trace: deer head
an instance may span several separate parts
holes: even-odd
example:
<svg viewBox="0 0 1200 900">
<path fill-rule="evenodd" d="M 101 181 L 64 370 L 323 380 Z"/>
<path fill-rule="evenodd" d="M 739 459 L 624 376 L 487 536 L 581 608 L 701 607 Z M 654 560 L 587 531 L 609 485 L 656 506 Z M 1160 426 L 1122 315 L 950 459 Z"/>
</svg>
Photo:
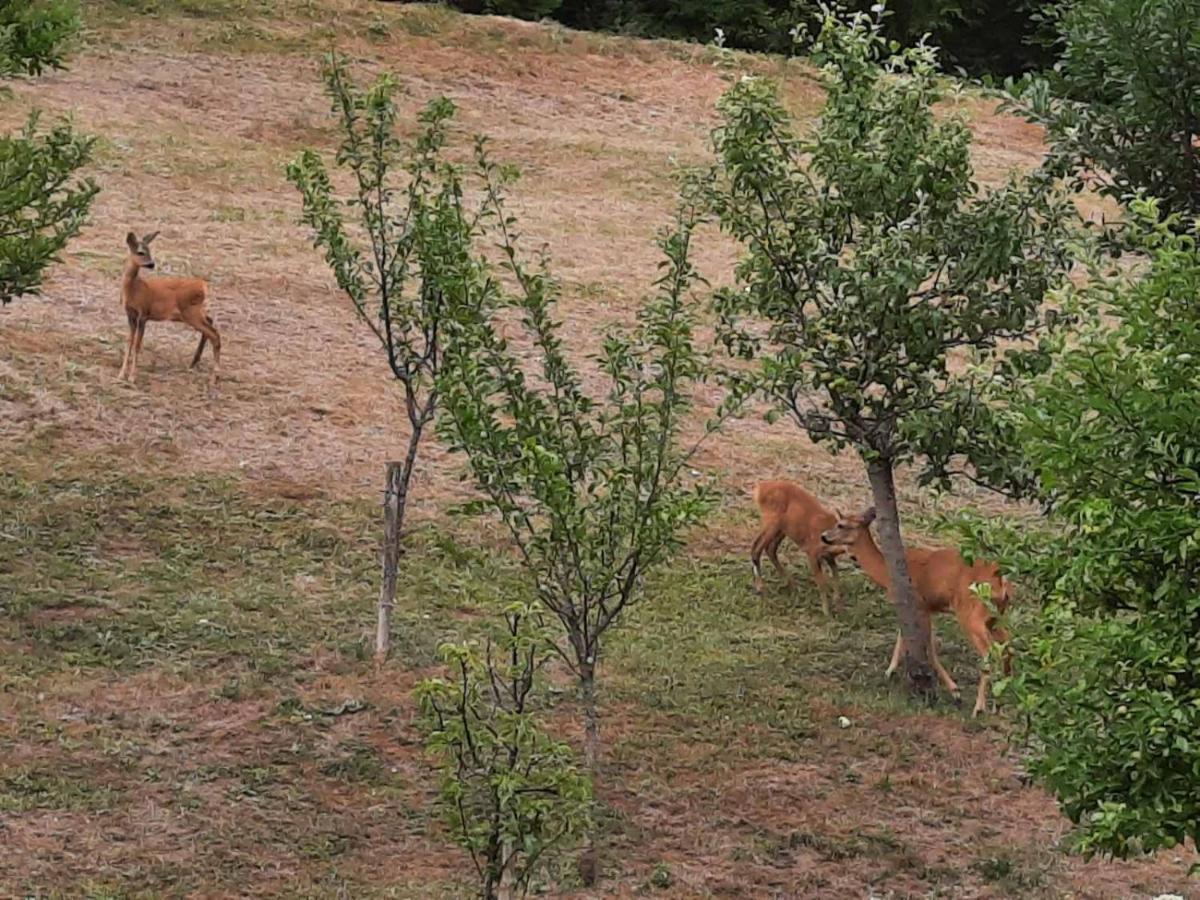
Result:
<svg viewBox="0 0 1200 900">
<path fill-rule="evenodd" d="M 132 259 L 137 263 L 140 268 L 155 270 L 155 263 L 150 250 L 150 243 L 159 235 L 158 231 L 150 233 L 139 240 L 133 231 L 129 231 L 126 237 L 126 242 Z"/>
</svg>

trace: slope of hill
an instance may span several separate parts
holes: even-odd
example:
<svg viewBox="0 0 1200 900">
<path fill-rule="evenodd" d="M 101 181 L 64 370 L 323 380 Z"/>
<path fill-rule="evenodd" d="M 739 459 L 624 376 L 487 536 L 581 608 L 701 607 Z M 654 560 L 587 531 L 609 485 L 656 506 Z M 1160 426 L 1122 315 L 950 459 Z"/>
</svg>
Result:
<svg viewBox="0 0 1200 900">
<path fill-rule="evenodd" d="M 796 111 L 811 112 L 820 100 L 803 66 L 665 42 L 642 42 L 367 0 L 99 0 L 89 5 L 91 31 L 69 70 L 17 87 L 0 120 L 10 128 L 33 106 L 70 115 L 101 140 L 95 173 L 103 188 L 90 225 L 39 298 L 23 298 L 0 312 L 0 654 L 0 894 L 46 896 L 463 896 L 463 861 L 432 814 L 433 778 L 421 755 L 409 694 L 416 680 L 433 672 L 436 643 L 464 632 L 494 601 L 523 590 L 495 535 L 467 530 L 442 512 L 459 487 L 460 462 L 430 444 L 417 489 L 415 548 L 406 560 L 397 662 L 378 673 L 363 660 L 374 592 L 377 492 L 384 462 L 401 446 L 403 411 L 376 349 L 309 244 L 282 166 L 303 145 L 330 146 L 333 137 L 316 65 L 329 44 L 352 54 L 361 75 L 389 69 L 405 84 L 404 112 L 443 92 L 460 105 L 459 132 L 490 134 L 496 156 L 524 169 L 515 199 L 529 244 L 547 242 L 566 288 L 562 308 L 577 354 L 595 348 L 605 322 L 624 321 L 655 273 L 654 231 L 672 212 L 672 161 L 702 161 L 714 103 L 728 80 L 750 70 L 779 76 Z M 604 894 L 683 896 L 1132 896 L 1184 889 L 1189 854 L 1124 864 L 1082 863 L 1055 848 L 1066 828 L 1048 797 L 1021 781 L 1001 723 L 969 724 L 955 709 L 913 712 L 880 681 L 893 633 L 882 598 L 855 579 L 848 609 L 830 624 L 809 592 L 753 598 L 743 557 L 753 529 L 745 487 L 759 475 L 800 477 L 831 500 L 854 506 L 867 495 L 855 463 L 825 456 L 786 427 L 744 419 L 703 460 L 727 488 L 726 506 L 612 644 L 603 700 L 610 760 Z M 209 277 L 226 345 L 222 399 L 205 400 L 203 374 L 186 370 L 195 341 L 182 327 L 151 325 L 136 387 L 115 381 L 125 336 L 117 282 L 126 230 L 157 231 L 161 267 Z M 1039 159 L 1038 132 L 975 101 L 963 101 L 976 129 L 978 167 L 985 179 Z M 704 242 L 700 266 L 716 282 L 728 276 L 733 248 L 715 236 Z M 972 674 L 977 663 L 947 627 L 947 665 Z M 907 488 L 905 508 L 919 518 L 943 503 Z M 554 893 L 573 891 L 568 867 Z"/>
</svg>

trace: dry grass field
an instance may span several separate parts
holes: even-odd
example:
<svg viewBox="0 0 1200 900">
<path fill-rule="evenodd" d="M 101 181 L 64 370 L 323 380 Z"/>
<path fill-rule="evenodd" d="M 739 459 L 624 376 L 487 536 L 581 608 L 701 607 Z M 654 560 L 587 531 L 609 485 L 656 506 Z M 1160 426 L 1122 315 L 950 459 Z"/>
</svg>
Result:
<svg viewBox="0 0 1200 900">
<path fill-rule="evenodd" d="M 331 147 L 333 138 L 317 57 L 332 45 L 351 55 L 360 76 L 391 70 L 401 80 L 406 115 L 441 93 L 459 104 L 458 135 L 490 134 L 496 156 L 524 170 L 513 199 L 529 246 L 547 243 L 566 289 L 560 311 L 580 359 L 597 346 L 606 324 L 626 321 L 655 274 L 654 232 L 672 213 L 674 165 L 705 160 L 715 101 L 730 80 L 749 70 L 779 78 L 797 115 L 812 115 L 821 100 L 805 66 L 673 43 L 639 41 L 369 0 L 89 0 L 87 34 L 67 71 L 18 85 L 0 108 L 0 126 L 14 128 L 34 105 L 100 138 L 93 173 L 103 188 L 89 225 L 39 296 L 0 309 L 0 897 L 469 897 L 466 860 L 448 840 L 434 808 L 435 778 L 421 749 L 410 690 L 436 669 L 436 644 L 467 633 L 494 605 L 525 590 L 498 531 L 446 514 L 464 491 L 461 461 L 431 442 L 424 449 L 397 617 L 397 658 L 380 672 L 369 661 L 382 467 L 403 444 L 404 411 L 378 351 L 297 222 L 300 204 L 282 169 L 301 146 Z M 1192 851 L 1124 863 L 1086 862 L 1062 852 L 1066 825 L 1049 796 L 1024 781 L 1004 717 L 975 723 L 953 706 L 918 712 L 881 679 L 894 632 L 885 600 L 858 576 L 849 576 L 849 609 L 827 622 L 803 573 L 800 593 L 753 596 L 745 556 L 754 527 L 747 488 L 759 476 L 797 477 L 829 500 L 854 507 L 868 495 L 858 463 L 811 446 L 791 427 L 746 417 L 708 448 L 700 464 L 722 483 L 723 507 L 611 640 L 601 682 L 606 762 L 603 883 L 588 893 L 577 886 L 568 860 L 544 891 L 551 896 L 776 897 L 1200 897 L 1185 878 Z M 181 326 L 151 325 L 136 386 L 116 381 L 126 331 L 117 286 L 126 230 L 158 230 L 159 269 L 208 277 L 225 343 L 221 399 L 205 398 L 205 372 L 187 370 L 195 338 Z M 1039 160 L 1038 131 L 969 99 L 979 174 L 986 180 Z M 1019 514 L 975 493 L 939 498 L 905 483 L 901 499 L 910 520 L 931 528 L 939 513 L 963 504 Z M 946 662 L 970 695 L 977 664 L 956 632 L 943 623 Z M 734 248 L 708 234 L 697 261 L 712 282 L 728 280 Z M 575 740 L 571 695 L 556 702 L 562 734 Z"/>
</svg>

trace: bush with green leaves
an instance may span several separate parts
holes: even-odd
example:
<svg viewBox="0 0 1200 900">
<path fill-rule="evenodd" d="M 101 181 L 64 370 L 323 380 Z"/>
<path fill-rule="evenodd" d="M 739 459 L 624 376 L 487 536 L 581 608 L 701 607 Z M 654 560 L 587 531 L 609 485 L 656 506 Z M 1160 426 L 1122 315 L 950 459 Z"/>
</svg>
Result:
<svg viewBox="0 0 1200 900">
<path fill-rule="evenodd" d="M 1200 0 L 1074 0 L 1050 7 L 1050 18 L 1059 36 L 1061 56 L 1048 79 L 1024 86 L 1024 107 L 1034 120 L 1046 126 L 1055 159 L 1064 171 L 1074 172 L 1078 186 L 1095 181 L 1103 193 L 1123 200 L 1140 191 L 1159 197 L 1162 211 L 1200 216 L 1200 28 Z"/>
<path fill-rule="evenodd" d="M 1026 596 L 1042 599 L 1037 626 L 1016 637 L 1017 673 L 997 687 L 1028 726 L 1032 770 L 1058 798 L 1078 829 L 1080 849 L 1123 857 L 1200 839 L 1200 419 L 1195 412 L 1200 403 L 1200 256 L 1196 232 L 1162 215 L 1155 202 L 1139 201 L 1133 205 L 1130 239 L 1148 259 L 1132 271 L 1094 264 L 1090 282 L 1072 302 L 1086 321 L 1019 390 L 1002 390 L 997 410 L 1021 458 L 1010 485 L 1050 510 L 1045 528 L 980 526 L 977 537 L 1001 548 Z"/>
<path fill-rule="evenodd" d="M 718 103 L 722 122 L 715 132 L 716 166 L 696 177 L 696 186 L 721 224 L 746 250 L 736 269 L 736 285 L 716 293 L 721 339 L 733 356 L 760 361 L 756 370 L 737 369 L 739 391 L 762 395 L 776 405 L 771 417 L 789 416 L 816 441 L 857 450 L 866 465 L 895 603 L 905 637 L 908 683 L 925 692 L 934 688 L 928 661 L 928 620 L 918 615 L 900 529 L 893 474 L 900 464 L 921 463 L 923 480 L 946 483 L 961 428 L 976 415 L 978 367 L 963 371 L 954 362 L 970 359 L 986 371 L 999 372 L 997 346 L 1031 339 L 1044 327 L 1043 299 L 1068 271 L 1072 207 L 1046 176 L 1014 177 L 992 191 L 979 188 L 970 164 L 970 132 L 962 117 L 935 115 L 934 105 L 947 98 L 931 47 L 894 51 L 876 18 L 826 16 L 814 48 L 827 101 L 813 133 L 800 136 L 770 81 L 746 77 Z"/>
<path fill-rule="evenodd" d="M 539 717 L 538 687 L 541 670 L 552 654 L 548 632 L 539 609 L 514 603 L 504 610 L 504 627 L 480 647 L 477 642 L 442 646 L 442 654 L 454 678 L 426 680 L 417 688 L 428 734 L 427 749 L 438 759 L 441 769 L 441 809 L 454 838 L 472 857 L 484 900 L 524 895 L 539 872 L 558 850 L 566 848 L 582 834 L 591 808 L 590 782 L 579 770 L 570 747 L 548 736 Z"/>
<path fill-rule="evenodd" d="M 401 531 L 422 436 L 436 415 L 438 400 L 437 379 L 448 344 L 453 303 L 479 303 L 461 292 L 484 289 L 480 280 L 461 277 L 473 256 L 479 215 L 466 209 L 461 172 L 442 158 L 455 108 L 447 98 L 433 99 L 418 116 L 419 132 L 410 144 L 396 136 L 395 79 L 382 75 L 364 92 L 355 87 L 344 59 L 332 53 L 327 59 L 323 76 L 342 132 L 335 163 L 353 174 L 353 195 L 339 199 L 319 152 L 305 149 L 288 167 L 288 176 L 303 196 L 303 221 L 312 229 L 314 245 L 323 250 L 338 284 L 379 341 L 392 374 L 402 388 L 410 428 L 395 503 Z M 392 600 L 385 596 L 378 604 L 376 654 L 382 660 L 390 650 Z M 356 229 L 347 228 L 347 215 L 356 219 Z"/>
<path fill-rule="evenodd" d="M 82 228 L 98 188 L 90 179 L 74 180 L 77 173 L 89 161 L 95 140 L 78 134 L 66 122 L 46 130 L 40 129 L 38 113 L 31 113 L 23 130 L 0 138 L 0 305 L 7 304 L 15 297 L 39 292 L 44 271 Z M 78 11 L 73 3 L 0 0 L 0 77 L 41 74 L 45 69 L 62 67 L 64 46 L 79 28 Z M 0 85 L 0 98 L 6 89 Z"/>
</svg>

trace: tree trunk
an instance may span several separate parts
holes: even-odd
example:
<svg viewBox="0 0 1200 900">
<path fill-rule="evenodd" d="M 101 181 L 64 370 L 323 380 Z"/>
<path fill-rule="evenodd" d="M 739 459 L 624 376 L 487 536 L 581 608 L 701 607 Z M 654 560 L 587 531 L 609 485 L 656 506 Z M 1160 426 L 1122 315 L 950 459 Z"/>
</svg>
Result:
<svg viewBox="0 0 1200 900">
<path fill-rule="evenodd" d="M 515 851 L 511 840 L 506 840 L 502 843 L 501 852 L 502 856 L 501 863 L 501 872 L 498 889 L 496 891 L 496 900 L 517 900 L 519 894 L 514 871 L 513 856 Z"/>
<path fill-rule="evenodd" d="M 579 670 L 581 693 L 585 719 L 584 748 L 584 763 L 592 783 L 594 799 L 598 794 L 599 776 L 600 738 L 595 686 L 595 660 L 581 663 Z M 595 822 L 585 837 L 579 863 L 579 872 L 585 886 L 593 886 L 598 879 L 599 867 L 599 853 L 595 838 Z"/>
<path fill-rule="evenodd" d="M 408 479 L 405 464 L 390 461 L 387 465 L 387 479 L 384 497 L 384 536 L 381 554 L 382 560 L 382 581 L 377 613 L 377 626 L 375 648 L 375 659 L 377 664 L 382 664 L 389 655 L 391 642 L 391 622 L 397 583 L 402 525 L 405 507 Z"/>
<path fill-rule="evenodd" d="M 901 533 L 892 466 L 890 460 L 876 460 L 868 463 L 868 474 L 876 509 L 881 551 L 885 560 L 891 585 L 891 599 L 896 609 L 905 649 L 903 667 L 909 689 L 929 699 L 935 696 L 936 682 L 929 655 L 930 637 L 930 621 L 919 611 L 917 594 L 913 585 Z"/>
</svg>

